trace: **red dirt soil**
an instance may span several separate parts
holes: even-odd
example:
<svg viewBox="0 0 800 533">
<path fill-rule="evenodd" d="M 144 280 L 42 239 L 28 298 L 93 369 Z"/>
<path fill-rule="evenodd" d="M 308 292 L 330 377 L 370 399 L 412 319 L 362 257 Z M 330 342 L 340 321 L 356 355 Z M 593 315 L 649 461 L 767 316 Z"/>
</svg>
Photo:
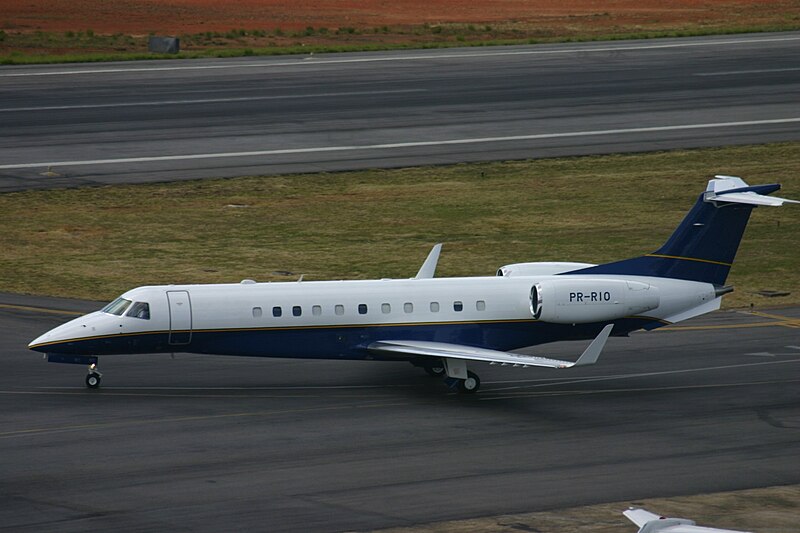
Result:
<svg viewBox="0 0 800 533">
<path fill-rule="evenodd" d="M 752 26 L 773 21 L 776 13 L 800 13 L 800 1 L 795 0 L 601 0 L 497 0 L 478 2 L 458 0 L 239 0 L 232 2 L 214 0 L 0 0 L 0 29 L 25 32 L 38 30 L 63 32 L 92 29 L 96 33 L 145 34 L 151 32 L 162 34 L 181 35 L 212 31 L 226 31 L 234 29 L 296 30 L 308 27 L 335 29 L 345 27 L 364 28 L 449 23 L 512 23 L 524 26 L 585 26 L 588 22 L 596 29 L 608 28 L 612 33 L 615 28 L 663 29 L 720 24 Z"/>
</svg>

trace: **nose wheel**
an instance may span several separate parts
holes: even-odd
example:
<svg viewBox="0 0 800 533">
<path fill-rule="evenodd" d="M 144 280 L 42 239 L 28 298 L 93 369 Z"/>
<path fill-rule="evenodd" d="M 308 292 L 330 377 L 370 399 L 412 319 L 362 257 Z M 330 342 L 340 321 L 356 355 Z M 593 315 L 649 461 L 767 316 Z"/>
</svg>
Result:
<svg viewBox="0 0 800 533">
<path fill-rule="evenodd" d="M 87 375 L 85 381 L 87 388 L 96 389 L 100 386 L 102 375 L 97 368 L 97 364 L 93 363 L 89 365 L 89 366 Z"/>
</svg>

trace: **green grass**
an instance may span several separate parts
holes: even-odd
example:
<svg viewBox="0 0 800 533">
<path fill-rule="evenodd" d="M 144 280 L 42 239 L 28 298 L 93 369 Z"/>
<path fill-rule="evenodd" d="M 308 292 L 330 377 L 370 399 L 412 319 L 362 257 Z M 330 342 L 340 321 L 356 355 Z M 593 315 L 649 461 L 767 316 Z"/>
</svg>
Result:
<svg viewBox="0 0 800 533">
<path fill-rule="evenodd" d="M 223 34 L 209 32 L 181 37 L 183 51 L 177 54 L 154 54 L 146 52 L 146 37 L 135 38 L 121 35 L 101 35 L 85 32 L 59 34 L 43 32 L 27 33 L 5 33 L 4 39 L 7 52 L 0 52 L 0 65 L 48 64 L 55 63 L 127 61 L 163 59 L 187 59 L 355 52 L 410 49 L 430 49 L 460 47 L 474 47 L 618 40 L 649 39 L 800 30 L 800 24 L 792 20 L 785 23 L 760 26 L 689 27 L 678 29 L 643 31 L 626 31 L 598 34 L 581 33 L 566 35 L 528 35 L 523 31 L 513 31 L 511 36 L 505 35 L 487 37 L 483 29 L 460 25 L 436 26 L 425 27 L 423 32 L 405 42 L 337 42 L 322 44 L 306 44 L 295 41 L 309 35 L 346 35 L 383 34 L 381 29 L 356 30 L 352 28 L 341 28 L 333 32 L 315 30 L 296 33 L 294 42 L 263 46 L 259 43 L 269 42 L 270 34 L 261 30 L 235 30 Z M 45 52 L 35 50 L 59 49 L 64 47 L 74 50 L 69 52 Z M 285 34 L 277 29 L 271 34 L 282 39 Z M 252 43 L 242 39 L 247 37 L 256 38 Z"/>
<path fill-rule="evenodd" d="M 318 279 L 412 277 L 434 242 L 446 242 L 438 272 L 439 276 L 492 275 L 499 266 L 514 262 L 564 260 L 604 262 L 653 251 L 666 239 L 715 173 L 739 175 L 751 183 L 783 182 L 785 195 L 800 199 L 800 143 L 625 155 L 617 155 L 352 172 L 21 192 L 0 195 L 0 248 L 0 291 L 56 295 L 107 300 L 133 286 L 152 283 L 235 282 L 247 277 L 259 280 Z M 800 304 L 800 207 L 760 208 L 753 215 L 729 281 L 738 287 L 727 301 L 737 305 Z M 790 290 L 791 296 L 767 299 L 752 294 L 759 289 Z M 280 271 L 292 272 L 291 277 L 273 274 Z"/>
<path fill-rule="evenodd" d="M 761 533 L 792 533 L 797 531 L 797 517 L 800 510 L 800 485 L 789 485 L 736 491 L 673 497 L 606 503 L 588 506 L 459 520 L 379 530 L 374 533 L 459 533 L 463 531 L 480 531 L 486 533 L 517 533 L 521 531 L 539 531 L 551 533 L 606 533 L 635 532 L 637 528 L 621 512 L 631 506 L 642 507 L 652 512 L 672 517 L 684 517 L 694 520 L 701 526 L 753 531 Z"/>
</svg>

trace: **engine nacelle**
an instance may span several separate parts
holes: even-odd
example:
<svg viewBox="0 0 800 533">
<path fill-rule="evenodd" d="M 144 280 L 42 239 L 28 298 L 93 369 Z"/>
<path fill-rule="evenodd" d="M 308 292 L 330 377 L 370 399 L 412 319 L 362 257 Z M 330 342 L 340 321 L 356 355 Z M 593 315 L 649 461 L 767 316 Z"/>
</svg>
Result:
<svg viewBox="0 0 800 533">
<path fill-rule="evenodd" d="M 567 276 L 563 279 L 547 280 L 537 283 L 531 288 L 531 312 L 534 318 L 550 323 L 580 323 L 603 322 L 643 313 L 659 306 L 660 300 L 658 288 L 649 284 L 630 280 L 602 279 L 582 279 Z"/>
</svg>

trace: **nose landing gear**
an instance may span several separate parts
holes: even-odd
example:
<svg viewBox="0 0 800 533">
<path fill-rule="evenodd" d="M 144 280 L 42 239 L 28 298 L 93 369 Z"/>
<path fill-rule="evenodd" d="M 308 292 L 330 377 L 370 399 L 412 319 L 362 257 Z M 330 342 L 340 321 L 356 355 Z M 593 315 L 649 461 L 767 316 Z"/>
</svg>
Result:
<svg viewBox="0 0 800 533">
<path fill-rule="evenodd" d="M 97 363 L 91 363 L 88 368 L 88 373 L 85 380 L 87 387 L 91 389 L 97 389 L 100 385 L 102 375 L 97 368 Z"/>
</svg>

